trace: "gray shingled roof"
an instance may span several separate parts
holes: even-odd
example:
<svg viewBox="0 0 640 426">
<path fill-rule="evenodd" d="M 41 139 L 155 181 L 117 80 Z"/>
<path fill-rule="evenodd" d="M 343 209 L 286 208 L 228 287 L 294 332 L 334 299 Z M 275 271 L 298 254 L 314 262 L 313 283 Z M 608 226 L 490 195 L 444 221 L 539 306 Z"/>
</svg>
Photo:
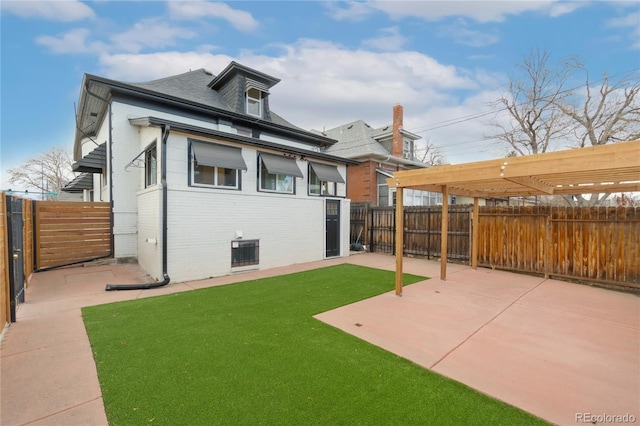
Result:
<svg viewBox="0 0 640 426">
<path fill-rule="evenodd" d="M 371 155 L 392 155 L 389 151 L 372 136 L 381 133 L 379 129 L 373 129 L 368 124 L 361 120 L 357 120 L 323 132 L 318 133 L 339 141 L 326 150 L 327 153 L 340 156 L 347 158 L 354 158 L 363 157 Z"/>
<path fill-rule="evenodd" d="M 196 70 L 152 81 L 140 83 L 127 83 L 128 85 L 139 87 L 143 89 L 187 100 L 208 106 L 233 112 L 229 105 L 225 103 L 217 91 L 208 87 L 209 83 L 214 79 L 214 75 L 203 68 Z M 271 122 L 280 125 L 300 130 L 305 130 L 294 125 L 272 111 L 271 112 Z"/>
</svg>

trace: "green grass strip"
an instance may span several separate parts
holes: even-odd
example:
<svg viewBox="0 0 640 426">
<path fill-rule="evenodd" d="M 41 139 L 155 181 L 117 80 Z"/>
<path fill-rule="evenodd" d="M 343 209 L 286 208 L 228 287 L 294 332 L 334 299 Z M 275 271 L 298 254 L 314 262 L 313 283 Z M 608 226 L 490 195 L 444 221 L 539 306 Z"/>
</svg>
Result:
<svg viewBox="0 0 640 426">
<path fill-rule="evenodd" d="M 345 264 L 310 271 L 169 295 L 85 308 L 83 316 L 96 362 L 108 420 L 111 425 L 347 425 L 482 424 L 500 425 L 535 424 L 538 419 L 518 409 L 498 401 L 316 320 L 312 315 L 393 290 L 394 272 Z M 425 278 L 405 274 L 404 283 L 414 283 Z"/>
</svg>

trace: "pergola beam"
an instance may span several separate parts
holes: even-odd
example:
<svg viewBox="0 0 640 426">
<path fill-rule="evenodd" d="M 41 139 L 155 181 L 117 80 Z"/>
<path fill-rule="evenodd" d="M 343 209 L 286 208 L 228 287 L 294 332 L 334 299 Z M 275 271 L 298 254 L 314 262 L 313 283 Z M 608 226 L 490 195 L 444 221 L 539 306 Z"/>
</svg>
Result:
<svg viewBox="0 0 640 426">
<path fill-rule="evenodd" d="M 448 222 L 448 194 L 474 197 L 472 248 L 472 267 L 477 268 L 478 222 L 478 198 L 544 195 L 567 195 L 640 191 L 640 139 L 621 143 L 502 159 L 455 165 L 446 165 L 423 169 L 399 171 L 386 181 L 390 188 L 396 188 L 397 193 L 396 212 L 396 295 L 402 295 L 402 267 L 404 224 L 403 189 L 410 188 L 442 193 L 441 266 L 441 279 L 446 280 Z"/>
<path fill-rule="evenodd" d="M 507 180 L 514 183 L 530 188 L 537 190 L 546 194 L 551 195 L 554 193 L 554 187 L 534 177 L 530 176 L 524 177 L 518 177 L 504 178 Z"/>
</svg>

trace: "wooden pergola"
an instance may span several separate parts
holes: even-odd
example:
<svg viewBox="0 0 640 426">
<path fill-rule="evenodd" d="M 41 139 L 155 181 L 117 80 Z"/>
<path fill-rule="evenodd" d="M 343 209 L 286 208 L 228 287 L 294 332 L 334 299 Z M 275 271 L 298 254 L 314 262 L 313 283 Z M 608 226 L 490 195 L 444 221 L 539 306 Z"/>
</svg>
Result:
<svg viewBox="0 0 640 426">
<path fill-rule="evenodd" d="M 396 295 L 402 295 L 404 208 L 403 203 L 404 189 L 409 188 L 443 193 L 441 240 L 441 279 L 446 281 L 448 213 L 448 195 L 473 196 L 471 267 L 477 270 L 479 198 L 519 196 L 567 195 L 640 191 L 640 140 L 613 144 L 524 156 L 429 168 L 395 172 L 392 178 L 386 180 L 390 188 L 396 188 L 396 265 L 395 288 Z"/>
</svg>

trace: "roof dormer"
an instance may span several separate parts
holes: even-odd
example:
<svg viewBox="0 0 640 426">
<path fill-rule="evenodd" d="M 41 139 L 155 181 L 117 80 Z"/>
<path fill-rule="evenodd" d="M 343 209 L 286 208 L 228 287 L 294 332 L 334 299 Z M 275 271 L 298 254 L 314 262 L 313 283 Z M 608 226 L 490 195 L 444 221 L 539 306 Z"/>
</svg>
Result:
<svg viewBox="0 0 640 426">
<path fill-rule="evenodd" d="M 217 91 L 230 107 L 235 112 L 271 121 L 271 119 L 268 103 L 269 89 L 281 80 L 232 61 L 227 67 L 208 84 L 210 88 Z"/>
</svg>

